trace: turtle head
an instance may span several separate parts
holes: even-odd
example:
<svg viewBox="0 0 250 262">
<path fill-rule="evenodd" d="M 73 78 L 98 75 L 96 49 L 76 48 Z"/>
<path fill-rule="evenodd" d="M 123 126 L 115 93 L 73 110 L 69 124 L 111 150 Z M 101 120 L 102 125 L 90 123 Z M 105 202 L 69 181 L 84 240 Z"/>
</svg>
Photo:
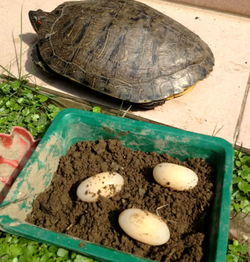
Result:
<svg viewBox="0 0 250 262">
<path fill-rule="evenodd" d="M 42 10 L 40 9 L 36 11 L 29 11 L 29 18 L 32 25 L 35 31 L 38 33 L 41 26 L 45 24 L 52 23 L 54 20 L 53 15 L 52 17 L 51 13 L 45 12 Z"/>
</svg>

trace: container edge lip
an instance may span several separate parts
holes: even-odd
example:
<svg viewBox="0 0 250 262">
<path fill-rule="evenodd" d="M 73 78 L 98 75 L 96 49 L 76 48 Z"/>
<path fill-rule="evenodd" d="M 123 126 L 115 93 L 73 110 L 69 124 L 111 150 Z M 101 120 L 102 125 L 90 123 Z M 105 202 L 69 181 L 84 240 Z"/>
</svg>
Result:
<svg viewBox="0 0 250 262">
<path fill-rule="evenodd" d="M 78 109 L 72 108 L 68 108 L 61 111 L 60 111 L 56 117 L 52 122 L 50 126 L 55 124 L 61 119 L 69 114 L 73 113 L 76 114 L 85 114 L 90 117 L 94 114 L 97 118 L 101 118 L 99 117 L 102 116 L 113 119 L 118 119 L 121 121 L 125 121 L 130 123 L 128 124 L 135 122 L 142 124 L 140 125 L 145 125 L 154 129 L 157 127 L 157 129 L 167 130 L 167 128 L 170 132 L 174 130 L 174 131 L 178 133 L 182 133 L 187 135 L 190 136 L 190 135 L 205 138 L 209 138 L 209 140 L 215 142 L 219 142 L 225 148 L 233 148 L 232 144 L 230 142 L 223 138 L 209 135 L 187 130 L 174 127 L 154 123 L 150 123 L 145 121 L 126 118 L 118 116 L 110 115 L 102 113 L 97 113 L 85 110 Z"/>
<path fill-rule="evenodd" d="M 220 208 L 218 216 L 219 216 L 219 221 L 217 234 L 218 238 L 217 243 L 218 243 L 216 247 L 217 252 L 215 252 L 215 258 L 214 262 L 219 262 L 224 261 L 226 257 L 227 243 L 227 242 L 222 240 L 227 239 L 229 231 L 230 211 L 231 196 L 232 176 L 233 168 L 230 168 L 232 169 L 226 171 L 224 175 L 226 177 L 231 179 L 223 179 L 223 188 L 221 191 L 221 198 L 228 203 L 223 203 L 226 204 L 226 207 L 223 207 L 221 202 L 221 208 Z M 227 223 L 224 222 L 229 222 Z"/>
<path fill-rule="evenodd" d="M 225 140 L 221 139 L 224 144 L 225 166 L 223 182 L 222 181 L 221 199 L 224 199 L 224 205 L 223 207 L 221 202 L 220 204 L 221 208 L 220 207 L 218 215 L 219 221 L 217 235 L 218 239 L 217 240 L 216 250 L 217 250 L 215 253 L 214 262 L 218 262 L 225 261 L 226 257 L 227 249 L 227 241 L 223 241 L 228 238 L 229 229 L 230 221 L 230 214 L 231 194 L 232 180 L 233 172 L 233 168 L 234 150 L 231 144 Z"/>
</svg>

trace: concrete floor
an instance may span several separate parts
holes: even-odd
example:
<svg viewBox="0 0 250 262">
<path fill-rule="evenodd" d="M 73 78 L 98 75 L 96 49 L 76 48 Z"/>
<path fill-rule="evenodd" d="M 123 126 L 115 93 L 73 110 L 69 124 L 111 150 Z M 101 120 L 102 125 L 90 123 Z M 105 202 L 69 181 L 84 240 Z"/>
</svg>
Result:
<svg viewBox="0 0 250 262">
<path fill-rule="evenodd" d="M 232 143 L 236 142 L 243 147 L 250 149 L 250 95 L 246 96 L 246 89 L 250 68 L 250 22 L 249 18 L 212 11 L 158 0 L 140 0 L 143 2 L 170 16 L 186 26 L 200 36 L 211 48 L 215 57 L 215 66 L 213 72 L 204 80 L 198 83 L 194 89 L 183 96 L 167 102 L 163 105 L 148 111 L 138 111 L 133 113 L 160 122 L 190 131 L 221 137 Z M 32 0 L 0 0 L 0 64 L 9 68 L 11 65 L 11 71 L 15 73 L 17 69 L 15 61 L 14 41 L 18 52 L 20 46 L 19 37 L 21 33 L 21 7 L 23 16 L 22 23 L 22 38 L 24 42 L 22 49 L 22 72 L 31 74 L 30 80 L 41 85 L 79 96 L 106 104 L 110 104 L 110 101 L 104 101 L 99 97 L 86 90 L 77 90 L 68 83 L 50 78 L 37 72 L 30 59 L 30 50 L 36 39 L 36 36 L 27 16 L 29 10 L 42 9 L 49 12 L 62 2 L 61 0 L 44 1 Z M 242 106 L 245 97 L 246 106 Z M 239 136 L 236 141 L 236 132 Z M 111 104 L 115 107 L 120 105 Z"/>
</svg>

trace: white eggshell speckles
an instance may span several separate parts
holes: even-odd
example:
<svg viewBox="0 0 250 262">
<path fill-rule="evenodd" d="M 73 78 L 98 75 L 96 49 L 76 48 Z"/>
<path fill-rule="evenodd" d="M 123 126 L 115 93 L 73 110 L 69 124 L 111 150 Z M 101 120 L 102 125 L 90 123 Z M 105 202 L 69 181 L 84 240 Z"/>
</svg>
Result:
<svg viewBox="0 0 250 262">
<path fill-rule="evenodd" d="M 119 174 L 115 172 L 103 172 L 98 174 L 97 174 L 86 179 L 79 185 L 76 192 L 79 199 L 86 202 L 93 202 L 97 201 L 99 196 L 109 198 L 113 196 L 121 190 L 123 185 L 124 185 L 124 181 L 123 177 Z"/>
<path fill-rule="evenodd" d="M 118 221 L 120 226 L 125 233 L 132 238 L 136 240 L 149 245 L 156 246 L 164 244 L 169 240 L 170 236 L 169 228 L 163 220 L 158 216 L 147 211 L 135 208 L 130 208 L 132 209 L 127 209 L 120 213 Z"/>
<path fill-rule="evenodd" d="M 157 165 L 156 165 L 153 170 L 153 176 L 156 181 L 157 182 L 161 185 L 165 187 L 168 187 L 179 191 L 188 190 L 193 188 L 197 185 L 198 181 L 198 177 L 195 172 L 188 168 L 180 165 L 169 163 L 161 163 Z"/>
</svg>

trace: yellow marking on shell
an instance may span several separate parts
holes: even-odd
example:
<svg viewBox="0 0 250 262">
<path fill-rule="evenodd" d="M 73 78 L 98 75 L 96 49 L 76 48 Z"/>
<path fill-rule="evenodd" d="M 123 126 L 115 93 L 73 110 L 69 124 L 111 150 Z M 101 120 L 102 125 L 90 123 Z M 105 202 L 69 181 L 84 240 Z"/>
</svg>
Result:
<svg viewBox="0 0 250 262">
<path fill-rule="evenodd" d="M 177 94 L 172 95 L 166 98 L 166 100 L 170 100 L 183 95 L 191 91 L 196 85 L 196 84 L 189 87 L 185 88 L 185 90 Z"/>
</svg>

